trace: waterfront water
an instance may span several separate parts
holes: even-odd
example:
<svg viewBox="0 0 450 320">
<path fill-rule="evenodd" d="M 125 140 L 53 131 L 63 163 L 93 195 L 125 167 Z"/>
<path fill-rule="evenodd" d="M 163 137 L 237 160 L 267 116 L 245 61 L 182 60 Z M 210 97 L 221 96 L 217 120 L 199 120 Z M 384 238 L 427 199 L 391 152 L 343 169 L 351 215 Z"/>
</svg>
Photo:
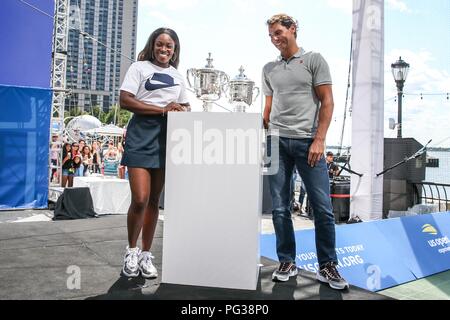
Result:
<svg viewBox="0 0 450 320">
<path fill-rule="evenodd" d="M 450 151 L 427 151 L 428 156 L 434 157 L 439 159 L 439 167 L 436 168 L 432 167 L 426 167 L 425 177 L 424 182 L 429 182 L 445 184 L 450 184 Z M 442 199 L 443 199 L 445 195 L 445 191 L 447 192 L 447 199 L 450 198 L 450 187 L 446 187 L 444 192 L 444 187 L 439 187 L 439 191 Z M 437 190 L 433 187 L 433 195 L 437 197 Z M 329 149 L 337 153 L 337 148 L 331 147 Z M 430 196 L 429 187 L 426 187 L 427 195 Z"/>
<path fill-rule="evenodd" d="M 434 157 L 439 159 L 439 168 L 426 167 L 426 172 L 425 181 L 428 182 L 450 184 L 450 151 L 435 152 L 433 151 L 427 151 L 427 155 Z M 330 149 L 336 153 L 338 147 L 331 147 L 327 149 Z"/>
</svg>

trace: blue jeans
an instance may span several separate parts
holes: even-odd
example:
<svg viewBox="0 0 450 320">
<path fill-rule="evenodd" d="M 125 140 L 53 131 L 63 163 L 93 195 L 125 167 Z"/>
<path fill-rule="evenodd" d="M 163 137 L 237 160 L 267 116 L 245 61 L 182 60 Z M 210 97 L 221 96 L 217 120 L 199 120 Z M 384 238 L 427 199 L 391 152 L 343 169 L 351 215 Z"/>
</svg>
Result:
<svg viewBox="0 0 450 320">
<path fill-rule="evenodd" d="M 280 137 L 278 147 L 279 157 L 271 160 L 273 165 L 278 163 L 278 171 L 269 177 L 270 190 L 272 199 L 272 217 L 276 235 L 276 248 L 279 262 L 295 262 L 296 254 L 296 244 L 290 208 L 291 192 L 291 182 L 294 166 L 296 167 L 303 181 L 314 215 L 316 250 L 320 267 L 329 262 L 337 262 L 337 256 L 335 250 L 335 220 L 332 210 L 328 172 L 324 156 L 315 167 L 309 166 L 307 162 L 309 149 L 313 139 L 293 139 Z M 278 137 L 269 137 L 267 144 L 270 153 L 271 139 Z"/>
</svg>

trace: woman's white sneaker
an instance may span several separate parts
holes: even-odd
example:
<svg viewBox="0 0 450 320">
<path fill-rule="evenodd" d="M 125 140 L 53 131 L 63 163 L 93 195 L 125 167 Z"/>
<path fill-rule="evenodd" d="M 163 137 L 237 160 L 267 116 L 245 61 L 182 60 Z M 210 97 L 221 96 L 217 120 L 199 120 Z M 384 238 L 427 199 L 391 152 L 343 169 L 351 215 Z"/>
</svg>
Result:
<svg viewBox="0 0 450 320">
<path fill-rule="evenodd" d="M 159 275 L 158 274 L 156 267 L 153 265 L 152 260 L 155 257 L 148 251 L 143 251 L 140 253 L 139 260 L 139 268 L 141 272 L 141 275 L 145 278 L 155 278 Z"/>
<path fill-rule="evenodd" d="M 128 277 L 138 277 L 139 275 L 139 267 L 138 262 L 140 253 L 140 249 L 138 247 L 134 248 L 129 248 L 127 245 L 126 252 L 124 258 L 124 262 L 122 270 L 122 274 Z"/>
</svg>

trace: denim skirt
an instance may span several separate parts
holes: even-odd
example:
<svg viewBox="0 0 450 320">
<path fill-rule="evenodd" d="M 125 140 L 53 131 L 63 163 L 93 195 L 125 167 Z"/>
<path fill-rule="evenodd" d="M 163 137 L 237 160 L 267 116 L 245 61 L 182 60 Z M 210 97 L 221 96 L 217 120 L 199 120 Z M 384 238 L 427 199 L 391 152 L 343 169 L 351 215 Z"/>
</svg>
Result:
<svg viewBox="0 0 450 320">
<path fill-rule="evenodd" d="M 151 116 L 146 116 L 134 114 L 129 123 L 127 129 L 123 157 L 122 155 L 121 165 L 139 168 L 165 168 L 166 152 L 167 126 L 167 118 L 159 115 Z"/>
</svg>

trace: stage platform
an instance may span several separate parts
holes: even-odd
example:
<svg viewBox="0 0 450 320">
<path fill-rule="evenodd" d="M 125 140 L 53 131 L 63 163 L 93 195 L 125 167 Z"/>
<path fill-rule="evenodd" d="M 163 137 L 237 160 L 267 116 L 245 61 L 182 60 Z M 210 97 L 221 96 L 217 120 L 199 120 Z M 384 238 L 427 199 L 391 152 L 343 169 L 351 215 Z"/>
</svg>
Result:
<svg viewBox="0 0 450 320">
<path fill-rule="evenodd" d="M 163 221 L 159 221 L 152 251 L 155 257 L 154 262 L 160 274 L 156 280 L 146 280 L 142 278 L 128 279 L 120 276 L 124 249 L 127 244 L 126 217 L 114 215 L 80 220 L 40 222 L 0 223 L 0 299 L 56 299 L 60 300 L 81 299 L 137 299 L 160 300 L 257 300 L 265 299 L 274 300 L 383 300 L 391 298 L 355 287 L 345 291 L 336 291 L 316 281 L 313 273 L 301 271 L 297 278 L 284 283 L 275 283 L 271 281 L 271 275 L 276 266 L 276 262 L 262 257 L 261 262 L 262 266 L 256 291 L 238 290 L 168 284 L 161 284 L 162 244 Z M 79 270 L 80 279 L 79 286 L 73 280 L 74 270 Z M 179 268 L 182 273 L 184 263 L 190 261 L 181 261 Z"/>
</svg>

